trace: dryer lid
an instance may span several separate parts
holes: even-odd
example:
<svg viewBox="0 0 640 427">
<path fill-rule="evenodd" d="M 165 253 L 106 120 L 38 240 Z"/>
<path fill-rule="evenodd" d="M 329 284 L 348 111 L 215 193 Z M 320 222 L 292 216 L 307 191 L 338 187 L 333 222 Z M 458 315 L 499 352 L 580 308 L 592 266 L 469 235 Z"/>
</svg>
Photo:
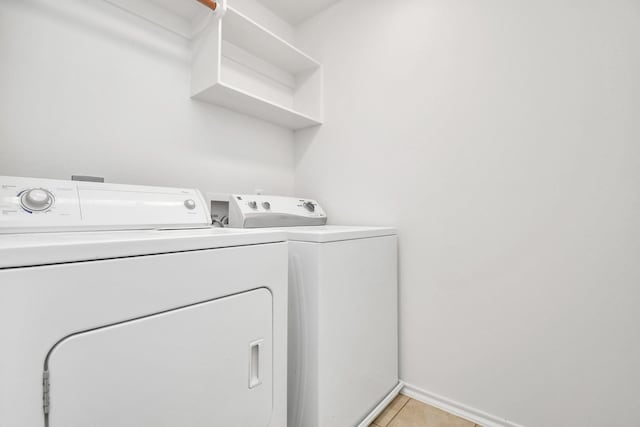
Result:
<svg viewBox="0 0 640 427">
<path fill-rule="evenodd" d="M 397 231 L 395 228 L 387 227 L 347 226 L 329 225 L 323 226 L 294 227 L 280 228 L 277 229 L 287 234 L 288 241 L 299 241 L 321 243 L 358 239 L 396 235 Z"/>
</svg>

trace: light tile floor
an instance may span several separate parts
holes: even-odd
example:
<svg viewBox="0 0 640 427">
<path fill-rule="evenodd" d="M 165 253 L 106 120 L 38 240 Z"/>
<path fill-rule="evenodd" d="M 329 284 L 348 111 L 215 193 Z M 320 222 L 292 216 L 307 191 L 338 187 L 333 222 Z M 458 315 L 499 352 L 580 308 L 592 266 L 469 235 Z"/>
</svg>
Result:
<svg viewBox="0 0 640 427">
<path fill-rule="evenodd" d="M 471 422 L 463 419 L 421 402 L 400 394 L 396 397 L 378 417 L 374 421 L 369 427 L 481 427 Z"/>
</svg>

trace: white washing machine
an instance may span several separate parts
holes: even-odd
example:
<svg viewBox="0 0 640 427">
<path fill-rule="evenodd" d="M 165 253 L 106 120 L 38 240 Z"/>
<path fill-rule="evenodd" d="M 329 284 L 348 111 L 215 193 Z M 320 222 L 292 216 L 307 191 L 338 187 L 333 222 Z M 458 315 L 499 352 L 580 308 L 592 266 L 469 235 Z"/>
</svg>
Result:
<svg viewBox="0 0 640 427">
<path fill-rule="evenodd" d="M 230 199 L 229 215 L 231 227 L 273 227 L 286 232 L 289 243 L 289 340 L 288 427 L 342 427 L 367 426 L 401 389 L 398 377 L 397 246 L 396 230 L 392 228 L 333 226 L 325 225 L 327 216 L 315 200 L 257 195 L 233 195 Z"/>
<path fill-rule="evenodd" d="M 64 181 L 0 177 L 0 427 L 125 427 L 160 426 L 173 427 L 222 426 L 282 427 L 286 426 L 287 244 L 283 233 L 211 229 L 205 202 L 197 190 L 147 187 Z"/>
</svg>

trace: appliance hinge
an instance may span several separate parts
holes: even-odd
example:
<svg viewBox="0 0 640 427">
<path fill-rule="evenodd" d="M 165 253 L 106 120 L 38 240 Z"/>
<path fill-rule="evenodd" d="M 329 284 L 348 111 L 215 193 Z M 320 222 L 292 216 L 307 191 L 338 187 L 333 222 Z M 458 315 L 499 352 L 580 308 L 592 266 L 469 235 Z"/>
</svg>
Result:
<svg viewBox="0 0 640 427">
<path fill-rule="evenodd" d="M 50 396 L 50 392 L 49 371 L 44 369 L 43 374 L 43 378 L 42 382 L 43 388 L 43 410 L 45 415 L 49 413 Z"/>
</svg>

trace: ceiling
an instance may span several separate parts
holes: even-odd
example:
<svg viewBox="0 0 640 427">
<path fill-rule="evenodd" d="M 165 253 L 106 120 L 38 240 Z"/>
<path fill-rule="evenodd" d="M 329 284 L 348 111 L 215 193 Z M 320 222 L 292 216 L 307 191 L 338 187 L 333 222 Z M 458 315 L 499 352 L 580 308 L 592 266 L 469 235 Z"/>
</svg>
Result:
<svg viewBox="0 0 640 427">
<path fill-rule="evenodd" d="M 256 0 L 286 21 L 293 25 L 295 25 L 315 15 L 340 0 Z"/>
</svg>

